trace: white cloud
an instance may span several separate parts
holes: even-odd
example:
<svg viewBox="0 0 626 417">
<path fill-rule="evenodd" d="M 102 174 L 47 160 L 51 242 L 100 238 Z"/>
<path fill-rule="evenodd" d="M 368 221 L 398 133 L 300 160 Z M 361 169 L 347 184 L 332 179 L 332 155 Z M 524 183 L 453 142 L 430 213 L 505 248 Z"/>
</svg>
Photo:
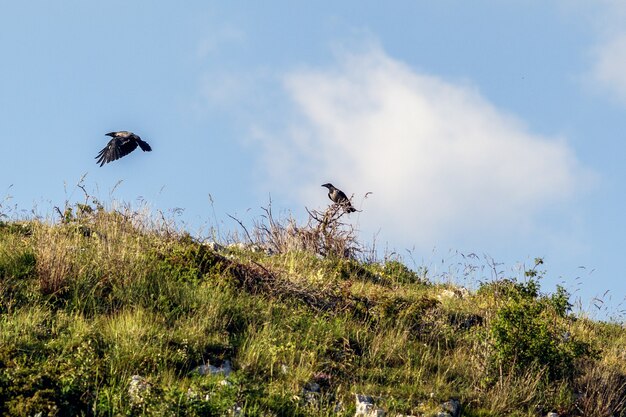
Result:
<svg viewBox="0 0 626 417">
<path fill-rule="evenodd" d="M 594 52 L 594 61 L 592 73 L 593 79 L 613 95 L 626 102 L 626 32 L 615 36 L 603 43 L 597 46 Z"/>
<path fill-rule="evenodd" d="M 381 231 L 381 239 L 428 249 L 455 236 L 519 231 L 533 224 L 533 215 L 551 203 L 563 201 L 574 194 L 587 176 L 563 139 L 546 137 L 529 132 L 519 120 L 498 110 L 470 86 L 452 83 L 437 77 L 417 72 L 388 56 L 377 47 L 365 54 L 341 56 L 337 67 L 326 69 L 300 69 L 285 76 L 285 88 L 299 113 L 288 122 L 283 134 L 269 134 L 264 131 L 257 132 L 257 138 L 264 146 L 263 163 L 272 179 L 286 194 L 297 195 L 300 202 L 319 207 L 326 203 L 325 191 L 319 185 L 330 181 L 348 193 L 355 193 L 355 202 L 365 210 L 359 217 L 360 228 L 365 232 Z M 370 190 L 374 194 L 364 201 L 360 198 Z"/>
<path fill-rule="evenodd" d="M 623 1 L 603 0 L 594 5 L 592 14 L 588 9 L 589 3 L 583 9 L 587 11 L 585 15 L 586 20 L 591 20 L 598 40 L 591 52 L 591 70 L 588 78 L 597 86 L 601 87 L 608 94 L 626 103 L 626 5 Z"/>
</svg>

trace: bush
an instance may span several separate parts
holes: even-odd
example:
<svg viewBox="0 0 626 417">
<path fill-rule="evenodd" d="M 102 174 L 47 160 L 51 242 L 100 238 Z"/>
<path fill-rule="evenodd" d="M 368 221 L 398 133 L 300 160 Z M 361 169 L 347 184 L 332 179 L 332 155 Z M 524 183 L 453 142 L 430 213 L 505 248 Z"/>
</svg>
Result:
<svg viewBox="0 0 626 417">
<path fill-rule="evenodd" d="M 592 351 L 589 345 L 574 339 L 557 319 L 563 316 L 564 308 L 570 303 L 563 298 L 564 294 L 559 292 L 556 298 L 532 298 L 526 297 L 512 298 L 498 310 L 491 326 L 491 334 L 496 363 L 498 367 L 502 366 L 521 372 L 533 367 L 540 369 L 545 369 L 550 380 L 572 376 L 573 362 L 576 358 L 592 355 Z"/>
<path fill-rule="evenodd" d="M 387 277 L 390 277 L 395 282 L 401 284 L 409 284 L 420 283 L 424 282 L 417 273 L 413 271 L 406 266 L 402 263 L 396 260 L 391 260 L 386 262 L 385 261 L 383 274 Z"/>
</svg>

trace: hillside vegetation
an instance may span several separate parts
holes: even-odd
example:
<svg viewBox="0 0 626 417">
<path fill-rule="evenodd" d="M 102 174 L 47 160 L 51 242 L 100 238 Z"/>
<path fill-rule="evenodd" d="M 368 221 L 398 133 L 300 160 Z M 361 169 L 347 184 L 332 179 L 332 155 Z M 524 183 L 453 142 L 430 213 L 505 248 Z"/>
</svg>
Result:
<svg viewBox="0 0 626 417">
<path fill-rule="evenodd" d="M 520 279 L 502 278 L 479 284 L 474 291 L 431 282 L 427 269 L 413 271 L 397 260 L 365 261 L 353 233 L 337 208 L 313 214 L 307 226 L 274 219 L 270 211 L 241 244 L 223 246 L 199 241 L 159 217 L 127 209 L 106 209 L 95 202 L 66 209 L 59 221 L 9 220 L 0 221 L 0 415 L 18 416 L 137 415 L 354 416 L 356 394 L 368 394 L 387 415 L 436 415 L 442 402 L 459 399 L 464 416 L 542 416 L 554 411 L 563 416 L 620 416 L 626 414 L 626 334 L 619 324 L 594 321 L 571 314 L 570 294 L 558 286 L 552 293 L 541 292 L 542 259 Z"/>
</svg>

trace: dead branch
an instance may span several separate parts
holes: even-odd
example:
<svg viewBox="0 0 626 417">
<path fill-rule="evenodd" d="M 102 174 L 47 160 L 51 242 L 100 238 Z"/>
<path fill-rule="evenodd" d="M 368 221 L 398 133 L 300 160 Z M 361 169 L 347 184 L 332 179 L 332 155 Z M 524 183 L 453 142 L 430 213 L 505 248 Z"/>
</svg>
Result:
<svg viewBox="0 0 626 417">
<path fill-rule="evenodd" d="M 245 233 L 250 243 L 253 243 L 253 241 L 249 234 L 247 229 L 240 220 L 234 217 L 229 214 L 227 214 L 230 218 L 234 220 L 241 226 Z"/>
</svg>

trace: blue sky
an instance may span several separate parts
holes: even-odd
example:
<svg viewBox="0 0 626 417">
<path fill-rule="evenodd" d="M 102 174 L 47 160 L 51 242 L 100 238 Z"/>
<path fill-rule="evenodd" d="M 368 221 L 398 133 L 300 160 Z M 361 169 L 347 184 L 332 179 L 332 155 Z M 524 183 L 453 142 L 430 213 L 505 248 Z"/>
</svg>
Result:
<svg viewBox="0 0 626 417">
<path fill-rule="evenodd" d="M 274 210 L 304 219 L 304 207 L 323 209 L 328 202 L 322 183 L 331 182 L 348 192 L 363 211 L 350 217 L 366 242 L 371 240 L 439 273 L 453 269 L 465 253 L 488 254 L 510 271 L 536 257 L 546 258 L 546 291 L 561 282 L 588 306 L 594 296 L 603 296 L 612 313 L 620 310 L 626 289 L 624 268 L 626 223 L 624 212 L 626 77 L 626 7 L 616 1 L 572 1 L 480 1 L 312 2 L 119 1 L 5 2 L 0 5 L 0 141 L 0 196 L 15 216 L 31 212 L 48 213 L 67 198 L 80 201 L 82 193 L 73 186 L 84 174 L 86 187 L 102 200 L 145 201 L 156 210 L 184 209 L 179 218 L 195 231 L 217 226 L 224 232 L 238 227 L 226 214 L 251 222 L 272 197 Z M 152 154 L 135 153 L 101 168 L 93 160 L 112 130 L 133 130 L 154 147 Z"/>
</svg>

